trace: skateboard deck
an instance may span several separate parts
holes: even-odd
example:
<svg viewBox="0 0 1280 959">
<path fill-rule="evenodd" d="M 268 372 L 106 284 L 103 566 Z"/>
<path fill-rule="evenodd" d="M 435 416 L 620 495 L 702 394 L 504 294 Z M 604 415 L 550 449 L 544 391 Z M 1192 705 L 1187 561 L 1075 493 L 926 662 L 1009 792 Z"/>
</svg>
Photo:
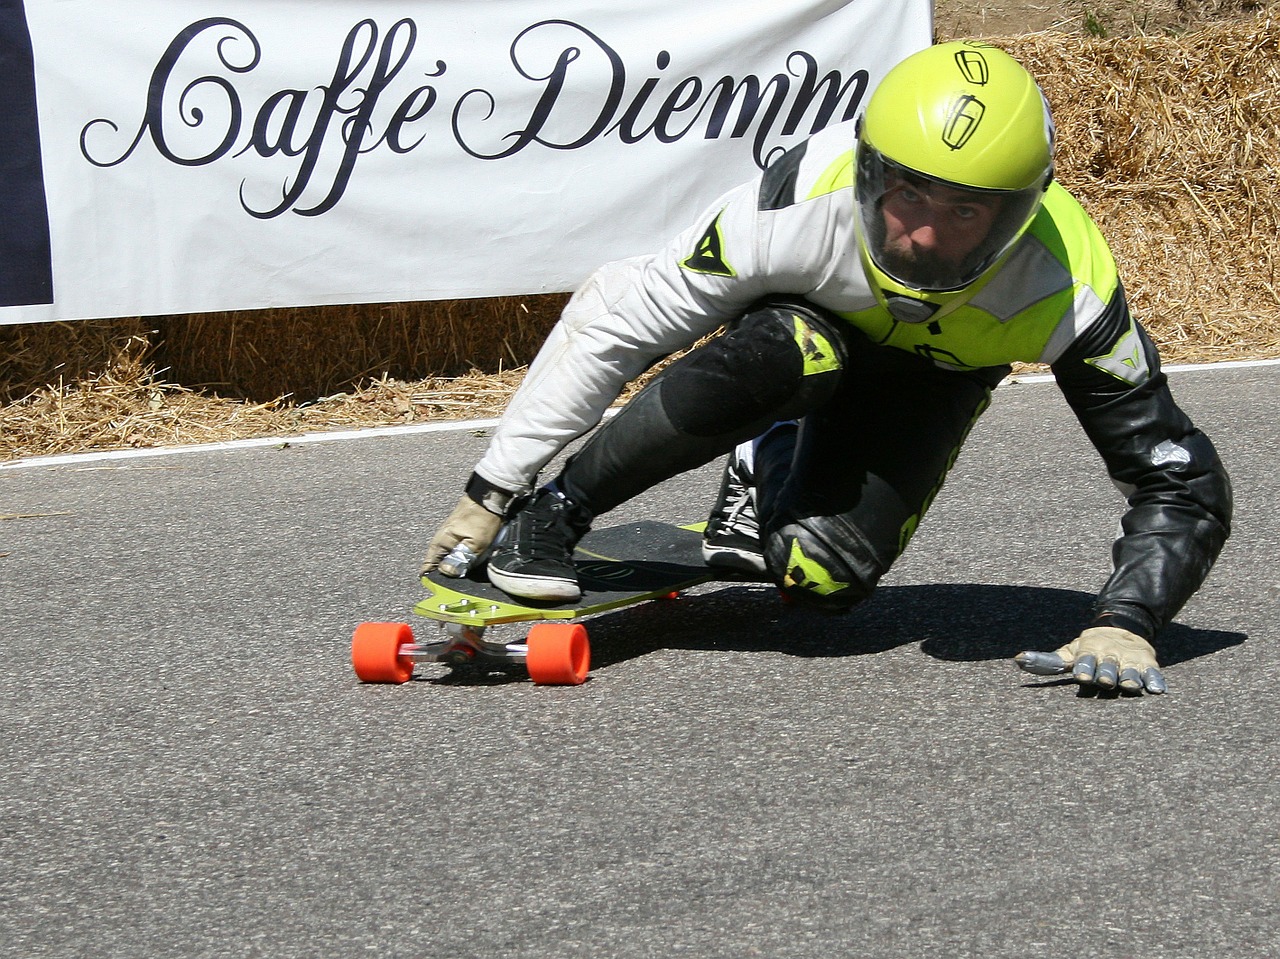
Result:
<svg viewBox="0 0 1280 959">
<path fill-rule="evenodd" d="M 578 618 L 670 596 L 681 590 L 710 581 L 737 579 L 737 574 L 705 566 L 701 554 L 701 527 L 645 521 L 588 532 L 575 551 L 575 565 L 583 596 L 573 603 L 537 603 L 513 598 L 487 582 L 482 571 L 469 578 L 451 578 L 435 572 L 421 578 L 428 595 L 414 606 L 413 613 L 444 623 L 445 636 L 437 642 L 418 643 L 405 623 L 364 623 L 357 627 L 352 644 L 352 664 L 363 682 L 403 683 L 411 679 L 417 662 L 440 662 L 459 672 L 476 674 L 503 673 L 524 669 L 536 684 L 578 685 L 586 680 L 590 658 L 587 631 Z M 486 642 L 483 632 L 492 625 L 533 622 L 525 643 Z"/>
<path fill-rule="evenodd" d="M 435 571 L 421 580 L 429 595 L 413 608 L 416 614 L 448 623 L 482 626 L 519 622 L 574 619 L 656 598 L 723 576 L 723 572 L 705 566 L 701 556 L 701 529 L 651 521 L 644 521 L 589 532 L 576 548 L 574 561 L 583 597 L 571 603 L 539 603 L 513 598 L 488 582 L 481 570 L 478 579 L 447 577 Z"/>
</svg>

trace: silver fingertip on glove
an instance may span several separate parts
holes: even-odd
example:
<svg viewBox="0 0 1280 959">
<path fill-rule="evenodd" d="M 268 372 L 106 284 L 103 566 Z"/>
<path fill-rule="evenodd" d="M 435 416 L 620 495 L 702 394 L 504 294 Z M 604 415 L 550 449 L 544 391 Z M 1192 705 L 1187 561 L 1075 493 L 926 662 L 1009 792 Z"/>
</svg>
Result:
<svg viewBox="0 0 1280 959">
<path fill-rule="evenodd" d="M 1023 670 L 1032 674 L 1045 676 L 1062 674 L 1068 670 L 1068 665 L 1061 656 L 1054 652 L 1024 651 L 1014 657 L 1017 665 Z"/>
<path fill-rule="evenodd" d="M 478 557 L 476 552 L 465 544 L 459 543 L 440 561 L 438 569 L 445 576 L 460 578 L 466 576 L 473 566 Z"/>
</svg>

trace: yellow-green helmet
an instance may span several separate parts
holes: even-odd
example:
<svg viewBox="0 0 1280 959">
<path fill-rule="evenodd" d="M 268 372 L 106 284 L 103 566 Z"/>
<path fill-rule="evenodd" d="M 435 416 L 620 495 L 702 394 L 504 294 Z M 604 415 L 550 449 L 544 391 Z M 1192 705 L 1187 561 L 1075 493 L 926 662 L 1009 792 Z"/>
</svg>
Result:
<svg viewBox="0 0 1280 959">
<path fill-rule="evenodd" d="M 936 45 L 914 54 L 895 66 L 873 92 L 859 128 L 856 192 L 860 249 L 869 276 L 885 297 L 903 296 L 937 306 L 976 284 L 999 263 L 1033 220 L 1053 176 L 1053 127 L 1047 103 L 1034 79 L 1016 60 L 994 46 L 974 41 L 956 41 Z M 915 268 L 890 267 L 881 255 L 885 227 L 880 205 L 891 185 L 904 179 L 999 198 L 999 211 L 983 242 L 960 263 Z"/>
</svg>

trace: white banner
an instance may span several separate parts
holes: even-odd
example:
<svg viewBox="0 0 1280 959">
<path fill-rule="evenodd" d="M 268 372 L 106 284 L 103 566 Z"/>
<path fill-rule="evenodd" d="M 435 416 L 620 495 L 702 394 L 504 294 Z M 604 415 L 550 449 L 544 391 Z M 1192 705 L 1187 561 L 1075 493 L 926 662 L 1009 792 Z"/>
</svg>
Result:
<svg viewBox="0 0 1280 959">
<path fill-rule="evenodd" d="M 854 115 L 888 67 L 931 40 L 929 0 L 646 0 L 608 5 L 595 0 L 18 0 L 0 0 L 0 228 L 0 323 L 567 291 L 607 260 L 651 249 L 713 199 L 811 132 Z"/>
</svg>

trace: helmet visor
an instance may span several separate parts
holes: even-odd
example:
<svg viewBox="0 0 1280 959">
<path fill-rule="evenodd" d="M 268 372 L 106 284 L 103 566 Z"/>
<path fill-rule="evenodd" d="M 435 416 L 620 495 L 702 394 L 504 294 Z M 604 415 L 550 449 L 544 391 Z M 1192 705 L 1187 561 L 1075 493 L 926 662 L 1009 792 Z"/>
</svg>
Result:
<svg viewBox="0 0 1280 959">
<path fill-rule="evenodd" d="M 864 139 L 859 143 L 856 198 L 862 243 L 873 264 L 894 282 L 920 292 L 943 292 L 957 290 L 974 282 L 1015 243 L 1037 212 L 1044 191 L 1042 182 L 1020 190 L 995 190 L 979 189 L 931 177 L 887 159 Z"/>
</svg>

